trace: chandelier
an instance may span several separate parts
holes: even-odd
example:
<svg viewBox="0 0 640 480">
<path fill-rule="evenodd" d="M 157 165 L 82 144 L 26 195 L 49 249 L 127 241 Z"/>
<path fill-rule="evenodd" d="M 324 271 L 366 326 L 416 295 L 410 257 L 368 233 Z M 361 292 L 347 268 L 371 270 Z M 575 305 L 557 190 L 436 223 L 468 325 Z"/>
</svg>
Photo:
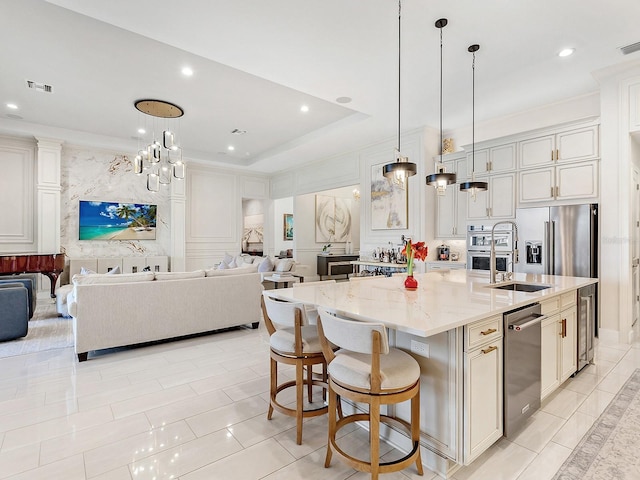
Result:
<svg viewBox="0 0 640 480">
<path fill-rule="evenodd" d="M 183 116 L 184 112 L 182 108 L 174 104 L 162 100 L 142 99 L 134 103 L 135 108 L 141 112 L 152 117 L 151 126 L 151 140 L 145 147 L 139 148 L 134 160 L 134 172 L 137 176 L 147 171 L 147 190 L 155 192 L 159 191 L 161 185 L 167 185 L 171 183 L 171 178 L 184 179 L 185 171 L 182 155 L 182 149 L 176 142 L 175 133 L 168 126 L 170 119 L 175 119 Z M 139 130 L 139 134 L 147 134 L 147 128 Z"/>
</svg>

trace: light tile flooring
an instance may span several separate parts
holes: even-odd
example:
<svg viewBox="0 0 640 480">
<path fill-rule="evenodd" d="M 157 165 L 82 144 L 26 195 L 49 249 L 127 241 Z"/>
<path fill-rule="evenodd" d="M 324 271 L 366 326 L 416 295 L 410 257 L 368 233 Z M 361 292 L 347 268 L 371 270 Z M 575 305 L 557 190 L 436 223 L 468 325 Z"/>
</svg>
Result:
<svg viewBox="0 0 640 480">
<path fill-rule="evenodd" d="M 112 480 L 157 479 L 341 479 L 362 480 L 369 476 L 347 468 L 336 458 L 329 469 L 323 468 L 326 437 L 326 416 L 305 421 L 302 446 L 295 445 L 295 420 L 276 413 L 271 421 L 265 420 L 268 403 L 268 344 L 265 330 L 234 330 L 198 338 L 133 349 L 125 349 L 93 357 L 79 365 L 71 348 L 0 359 L 0 478 L 23 479 L 91 479 Z M 455 480 L 549 480 L 636 367 L 640 367 L 640 345 L 598 345 L 595 362 L 553 394 L 515 439 L 499 441 L 470 466 L 455 473 Z M 344 441 L 355 451 L 366 451 L 367 435 L 361 428 L 347 430 Z M 414 467 L 400 473 L 384 475 L 383 479 L 436 479 L 434 472 L 425 471 L 424 477 L 418 477 Z M 392 447 L 386 447 L 386 455 L 394 455 Z"/>
</svg>

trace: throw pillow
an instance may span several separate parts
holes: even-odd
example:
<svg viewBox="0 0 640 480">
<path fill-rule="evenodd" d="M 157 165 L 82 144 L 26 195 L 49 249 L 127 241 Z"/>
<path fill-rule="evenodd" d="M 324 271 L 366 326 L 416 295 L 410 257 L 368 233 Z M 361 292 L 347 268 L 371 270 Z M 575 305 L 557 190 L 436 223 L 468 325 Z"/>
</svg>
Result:
<svg viewBox="0 0 640 480">
<path fill-rule="evenodd" d="M 233 256 L 226 252 L 225 252 L 223 260 L 224 263 L 228 265 L 229 263 L 230 265 L 231 261 L 235 258 Z"/>
<path fill-rule="evenodd" d="M 233 269 L 231 268 L 236 268 L 240 265 L 236 264 L 236 263 L 235 259 L 232 259 L 231 262 L 230 262 L 227 264 L 228 268 Z"/>
<path fill-rule="evenodd" d="M 286 272 L 291 271 L 292 268 L 294 264 L 294 260 L 286 258 L 285 259 L 281 259 L 277 260 L 275 267 L 275 271 L 278 272 Z"/>
<path fill-rule="evenodd" d="M 218 265 L 217 269 L 219 270 L 223 270 L 228 269 L 228 268 L 227 264 L 223 261 Z"/>
<path fill-rule="evenodd" d="M 80 274 L 80 275 L 84 275 L 95 274 L 98 273 L 94 271 L 84 267 L 81 267 Z"/>
<path fill-rule="evenodd" d="M 258 272 L 269 272 L 273 271 L 274 266 L 270 258 L 269 257 L 265 257 L 263 261 L 259 264 L 258 268 Z"/>
<path fill-rule="evenodd" d="M 120 274 L 120 268 L 118 265 L 107 272 L 107 274 Z"/>
</svg>

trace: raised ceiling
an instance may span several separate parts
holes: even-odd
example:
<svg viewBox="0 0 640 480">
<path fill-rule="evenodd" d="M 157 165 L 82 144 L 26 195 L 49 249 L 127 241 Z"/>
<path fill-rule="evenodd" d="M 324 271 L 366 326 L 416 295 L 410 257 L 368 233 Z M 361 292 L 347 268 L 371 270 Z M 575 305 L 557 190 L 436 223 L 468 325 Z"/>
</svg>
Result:
<svg viewBox="0 0 640 480">
<path fill-rule="evenodd" d="M 394 137 L 397 119 L 397 0 L 246 0 L 222 1 L 112 0 L 106 1 L 66 0 L 0 0 L 1 19 L 0 133 L 22 135 L 33 134 L 135 152 L 137 129 L 147 121 L 132 105 L 140 98 L 159 98 L 176 104 L 186 110 L 177 127 L 187 158 L 267 172 L 274 172 Z M 640 13 L 638 0 L 541 0 L 534 2 L 458 0 L 438 2 L 403 0 L 402 83 L 402 130 L 438 125 L 439 31 L 433 26 L 436 19 L 446 16 L 450 23 L 444 30 L 444 129 L 466 127 L 470 120 L 470 43 L 480 43 L 476 72 L 476 118 L 478 122 L 599 90 L 592 72 L 623 62 L 640 62 L 640 51 L 624 56 L 618 48 L 640 41 L 637 25 Z M 26 79 L 54 86 L 53 93 L 42 93 L 25 88 Z M 556 54 L 567 45 L 576 49 L 574 56 L 562 59 Z M 195 72 L 190 78 L 180 73 L 185 65 Z M 351 97 L 351 103 L 338 103 L 338 97 Z M 232 135 L 232 129 L 247 130 L 245 135 Z M 11 102 L 20 107 L 13 111 L 4 106 Z M 309 106 L 307 114 L 299 111 L 302 104 Z"/>
</svg>

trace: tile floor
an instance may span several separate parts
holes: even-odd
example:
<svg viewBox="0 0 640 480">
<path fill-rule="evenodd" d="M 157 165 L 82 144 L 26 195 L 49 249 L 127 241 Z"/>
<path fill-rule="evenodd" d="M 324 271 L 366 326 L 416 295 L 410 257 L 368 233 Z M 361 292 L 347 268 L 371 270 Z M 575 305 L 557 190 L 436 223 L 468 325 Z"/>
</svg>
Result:
<svg viewBox="0 0 640 480">
<path fill-rule="evenodd" d="M 268 345 L 265 330 L 234 330 L 197 338 L 134 349 L 125 349 L 91 358 L 79 365 L 71 348 L 0 359 L 0 479 L 83 479 L 118 480 L 157 479 L 348 479 L 361 480 L 369 477 L 344 466 L 335 458 L 330 469 L 323 468 L 326 437 L 326 417 L 317 417 L 305 422 L 302 446 L 295 445 L 295 420 L 275 413 L 271 422 L 266 420 L 268 397 Z M 636 367 L 640 367 L 640 344 L 628 345 L 598 345 L 595 362 L 552 394 L 516 438 L 500 440 L 475 462 L 455 474 L 455 480 L 549 480 Z M 353 428 L 345 439 L 355 451 L 366 448 L 367 436 L 363 429 Z M 437 478 L 432 471 L 419 478 L 413 468 L 400 473 L 384 475 L 383 479 Z M 385 454 L 395 454 L 389 446 Z"/>
</svg>

